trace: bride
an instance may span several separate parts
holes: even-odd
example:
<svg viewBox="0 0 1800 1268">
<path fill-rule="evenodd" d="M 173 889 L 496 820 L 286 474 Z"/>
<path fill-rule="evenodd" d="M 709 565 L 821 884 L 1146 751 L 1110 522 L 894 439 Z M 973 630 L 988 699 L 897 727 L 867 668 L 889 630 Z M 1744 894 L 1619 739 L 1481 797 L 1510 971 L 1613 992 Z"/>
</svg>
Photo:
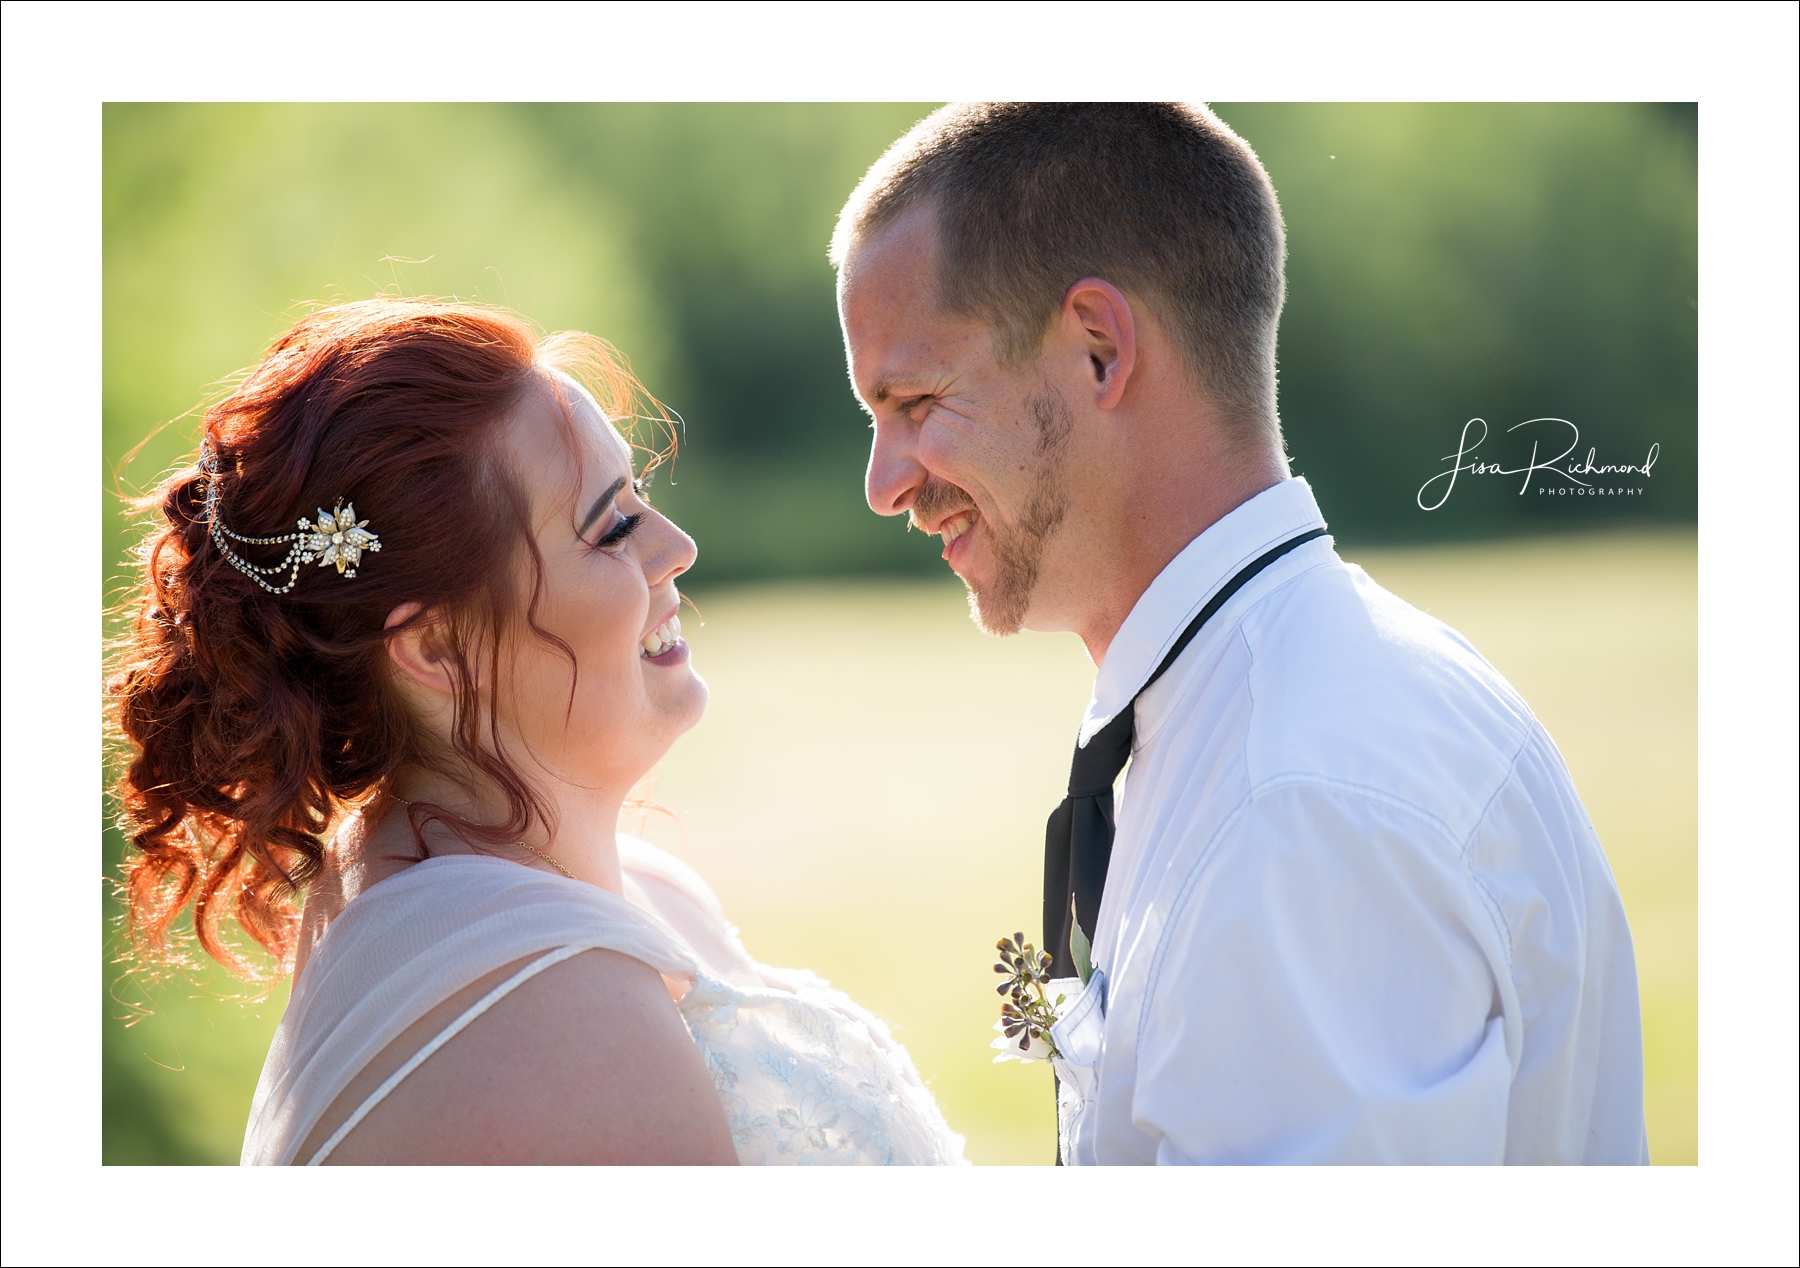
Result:
<svg viewBox="0 0 1800 1268">
<path fill-rule="evenodd" d="M 296 976 L 250 1111 L 243 1163 L 958 1163 L 963 1147 L 883 1023 L 809 973 L 773 970 L 748 955 L 704 880 L 672 856 L 614 830 L 629 791 L 704 712 L 708 693 L 680 636 L 676 580 L 695 560 L 694 542 L 648 503 L 621 430 L 639 395 L 601 341 L 572 333 L 544 339 L 510 313 L 474 305 L 388 299 L 320 309 L 283 336 L 229 397 L 206 412 L 200 458 L 149 498 L 161 519 L 145 544 L 136 619 L 109 685 L 130 758 L 118 788 L 134 853 L 127 875 L 128 923 L 140 958 L 168 956 L 170 926 L 191 901 L 200 946 L 242 972 L 223 923 L 234 922 Z"/>
</svg>

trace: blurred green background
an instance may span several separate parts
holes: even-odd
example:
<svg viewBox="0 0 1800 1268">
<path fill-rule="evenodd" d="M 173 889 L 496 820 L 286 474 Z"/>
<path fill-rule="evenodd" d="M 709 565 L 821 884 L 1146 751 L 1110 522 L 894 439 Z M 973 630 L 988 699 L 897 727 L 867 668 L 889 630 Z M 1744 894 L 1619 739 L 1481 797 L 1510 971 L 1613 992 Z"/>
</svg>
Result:
<svg viewBox="0 0 1800 1268">
<path fill-rule="evenodd" d="M 1028 635 L 999 644 L 972 631 L 932 544 L 868 513 L 860 495 L 867 426 L 847 387 L 825 246 L 836 211 L 866 166 L 930 105 L 337 106 L 111 105 L 104 110 L 104 580 L 116 594 L 130 540 L 117 493 L 144 488 L 194 445 L 193 405 L 313 302 L 385 292 L 468 296 L 512 305 L 547 329 L 586 328 L 613 340 L 687 424 L 686 447 L 657 499 L 701 544 L 689 586 L 707 617 L 691 639 L 716 701 L 707 721 L 663 763 L 654 793 L 683 819 L 645 828 L 707 873 L 758 955 L 814 967 L 895 1020 L 978 1162 L 1046 1162 L 1054 1145 L 1040 1072 L 988 1065 L 986 947 L 1031 914 L 1041 830 L 1093 672 L 1073 640 Z M 1695 1161 L 1695 741 L 1696 115 L 1685 105 L 1222 105 L 1214 107 L 1258 149 L 1280 193 L 1289 231 L 1289 298 L 1281 338 L 1282 416 L 1295 470 L 1311 480 L 1344 551 L 1390 588 L 1460 628 L 1524 693 L 1563 749 L 1615 865 L 1637 940 L 1643 986 L 1651 1147 L 1657 1162 Z M 230 1162 L 283 991 L 256 1002 L 217 974 L 151 991 L 121 977 L 106 908 L 104 1161 Z M 1545 414 L 1574 420 L 1604 461 L 1638 461 L 1652 442 L 1662 454 L 1642 500 L 1520 498 L 1513 480 L 1464 481 L 1442 511 L 1419 512 L 1413 497 L 1472 416 L 1500 426 Z M 905 722 L 927 694 L 962 705 L 974 736 L 949 754 L 922 749 Z M 119 837 L 104 831 L 104 867 L 117 868 Z"/>
</svg>

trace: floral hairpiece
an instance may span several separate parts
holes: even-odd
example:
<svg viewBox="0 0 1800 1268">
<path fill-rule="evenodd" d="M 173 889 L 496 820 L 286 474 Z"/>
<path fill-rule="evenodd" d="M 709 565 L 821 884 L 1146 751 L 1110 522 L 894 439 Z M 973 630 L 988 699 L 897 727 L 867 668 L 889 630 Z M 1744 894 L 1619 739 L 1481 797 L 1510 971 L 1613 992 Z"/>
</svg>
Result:
<svg viewBox="0 0 1800 1268">
<path fill-rule="evenodd" d="M 202 446 L 200 466 L 209 474 L 205 514 L 210 536 L 228 561 L 269 593 L 282 595 L 294 589 L 301 565 L 317 561 L 321 567 L 335 565 L 341 577 L 355 578 L 363 552 L 378 553 L 382 546 L 376 534 L 368 530 L 368 520 L 357 520 L 353 504 L 346 505 L 340 497 L 332 512 L 319 507 L 316 524 L 303 517 L 297 521 L 297 532 L 267 537 L 243 536 L 227 528 L 218 516 L 219 470 L 216 455 L 209 443 Z M 288 552 L 278 564 L 267 566 L 253 564 L 241 557 L 225 539 L 248 545 L 261 546 L 289 544 Z M 276 587 L 264 578 L 277 577 L 286 568 L 289 572 L 286 584 Z"/>
</svg>

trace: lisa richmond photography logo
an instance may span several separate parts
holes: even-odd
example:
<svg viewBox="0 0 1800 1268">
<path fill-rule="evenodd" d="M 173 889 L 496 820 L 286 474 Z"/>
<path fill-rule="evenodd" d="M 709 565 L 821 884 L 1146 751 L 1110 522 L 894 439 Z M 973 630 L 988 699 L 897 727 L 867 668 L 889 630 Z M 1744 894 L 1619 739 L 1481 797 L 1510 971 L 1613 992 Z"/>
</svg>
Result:
<svg viewBox="0 0 1800 1268">
<path fill-rule="evenodd" d="M 1456 453 L 1443 455 L 1449 466 L 1426 480 L 1415 498 L 1420 509 L 1430 512 L 1446 505 L 1461 475 L 1521 477 L 1519 496 L 1642 498 L 1660 452 L 1660 443 L 1652 443 L 1641 463 L 1599 462 L 1596 448 L 1589 447 L 1584 457 L 1574 457 L 1580 446 L 1580 430 L 1569 420 L 1548 417 L 1525 420 L 1506 429 L 1508 435 L 1523 432 L 1514 445 L 1522 456 L 1529 439 L 1529 452 L 1520 465 L 1508 465 L 1503 461 L 1487 461 L 1474 455 L 1489 436 L 1488 424 L 1479 417 L 1464 424 Z"/>
</svg>

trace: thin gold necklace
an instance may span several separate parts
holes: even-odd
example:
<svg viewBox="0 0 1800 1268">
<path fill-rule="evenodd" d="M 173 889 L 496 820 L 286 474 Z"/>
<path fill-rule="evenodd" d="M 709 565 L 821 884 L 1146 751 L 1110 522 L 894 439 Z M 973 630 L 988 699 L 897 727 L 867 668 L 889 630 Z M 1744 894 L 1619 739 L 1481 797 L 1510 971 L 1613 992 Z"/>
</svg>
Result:
<svg viewBox="0 0 1800 1268">
<path fill-rule="evenodd" d="M 558 861 L 546 853 L 522 841 L 514 843 L 516 847 L 524 850 L 549 865 L 564 877 L 573 880 L 579 879 Z M 410 807 L 414 803 L 389 791 L 388 796 L 393 800 Z"/>
</svg>

